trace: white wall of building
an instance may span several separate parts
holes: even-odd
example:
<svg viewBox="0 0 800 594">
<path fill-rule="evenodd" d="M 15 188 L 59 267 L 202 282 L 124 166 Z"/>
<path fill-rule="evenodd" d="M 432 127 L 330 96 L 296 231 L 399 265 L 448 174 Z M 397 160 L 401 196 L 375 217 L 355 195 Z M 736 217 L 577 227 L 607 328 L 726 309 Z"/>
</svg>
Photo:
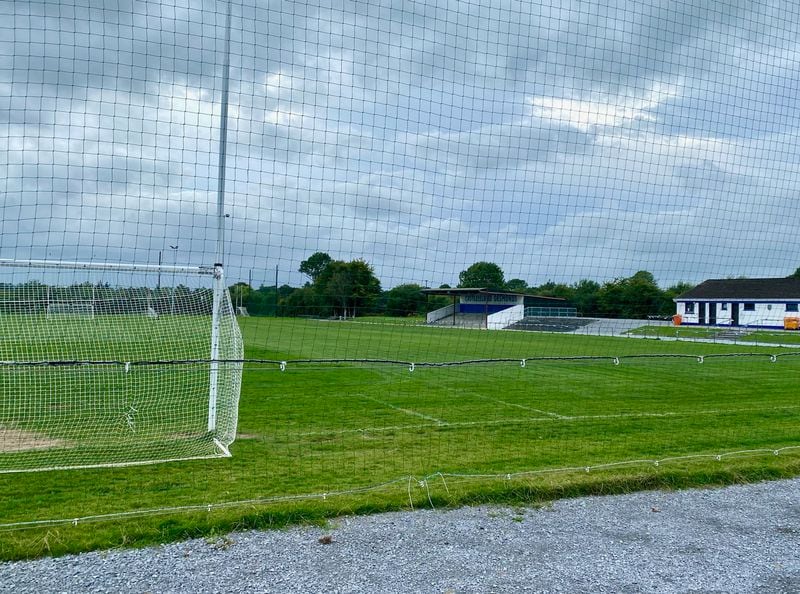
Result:
<svg viewBox="0 0 800 594">
<path fill-rule="evenodd" d="M 452 316 L 455 307 L 451 304 L 450 305 L 443 307 L 428 313 L 426 317 L 426 322 L 430 324 L 443 318 L 448 316 Z"/>
<path fill-rule="evenodd" d="M 524 318 L 524 304 L 519 304 L 490 315 L 487 318 L 487 329 L 502 329 Z"/>
<path fill-rule="evenodd" d="M 685 302 L 677 302 L 676 313 L 682 316 L 682 324 L 699 324 L 699 303 L 706 303 L 706 309 L 705 324 L 708 324 L 708 303 L 716 303 L 716 325 L 730 325 L 732 321 L 732 303 L 739 303 L 739 326 L 784 327 L 784 317 L 800 317 L 800 311 L 787 311 L 787 304 L 800 304 L 798 300 L 780 301 L 755 300 L 745 301 L 698 300 Z M 745 310 L 745 304 L 752 304 L 753 310 Z M 691 307 L 692 311 L 687 311 L 687 306 Z"/>
</svg>

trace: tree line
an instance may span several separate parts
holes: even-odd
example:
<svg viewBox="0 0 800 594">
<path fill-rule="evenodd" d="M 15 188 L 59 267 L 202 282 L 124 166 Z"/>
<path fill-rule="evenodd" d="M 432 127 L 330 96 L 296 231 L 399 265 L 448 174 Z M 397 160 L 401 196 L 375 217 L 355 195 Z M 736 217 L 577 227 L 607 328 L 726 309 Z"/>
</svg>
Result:
<svg viewBox="0 0 800 594">
<path fill-rule="evenodd" d="M 295 288 L 288 285 L 277 287 L 261 287 L 255 291 L 247 283 L 237 283 L 230 288 L 232 300 L 236 306 L 245 306 L 251 315 L 307 316 L 322 317 L 333 316 L 347 318 L 380 312 L 379 303 L 382 292 L 380 282 L 371 266 L 365 261 L 358 259 L 348 262 L 333 259 L 327 253 L 317 252 L 300 264 L 299 270 L 310 279 L 304 286 Z"/>
<path fill-rule="evenodd" d="M 35 314 L 46 313 L 50 305 L 60 303 L 83 303 L 91 306 L 94 314 L 104 314 L 147 313 L 151 311 L 157 314 L 211 314 L 213 291 L 209 287 L 192 288 L 182 285 L 166 287 L 120 287 L 101 282 L 84 282 L 67 285 L 51 285 L 35 280 L 30 280 L 23 283 L 0 283 L 0 311 L 7 313 L 26 313 Z"/>
<path fill-rule="evenodd" d="M 303 287 L 279 286 L 262 286 L 256 290 L 245 283 L 237 283 L 230 288 L 234 304 L 246 307 L 251 315 L 305 316 L 346 318 L 365 315 L 410 316 L 421 315 L 450 303 L 447 297 L 426 296 L 421 291 L 424 287 L 414 283 L 403 284 L 384 291 L 370 264 L 360 259 L 349 261 L 334 260 L 328 253 L 318 252 L 301 262 L 298 270 L 309 278 Z M 460 273 L 458 287 L 484 288 L 495 291 L 507 291 L 565 299 L 583 316 L 634 318 L 644 319 L 651 316 L 669 316 L 675 313 L 673 298 L 693 288 L 691 283 L 680 283 L 661 289 L 651 272 L 640 271 L 631 276 L 600 283 L 586 278 L 571 284 L 549 281 L 541 285 L 528 285 L 524 279 L 514 278 L 506 281 L 502 269 L 492 262 L 476 262 Z"/>
<path fill-rule="evenodd" d="M 309 278 L 303 286 L 262 286 L 256 289 L 242 282 L 231 285 L 230 291 L 234 306 L 244 306 L 251 315 L 272 316 L 352 317 L 365 315 L 418 316 L 451 303 L 448 297 L 427 296 L 421 292 L 424 287 L 414 283 L 403 284 L 384 291 L 371 265 L 361 259 L 349 261 L 335 260 L 327 253 L 317 252 L 301 262 L 298 270 Z M 569 284 L 550 281 L 537 286 L 518 278 L 507 279 L 498 264 L 483 261 L 475 263 L 460 273 L 457 287 L 484 288 L 495 291 L 508 291 L 541 296 L 563 298 L 583 316 L 630 318 L 667 317 L 675 313 L 674 298 L 692 288 L 693 284 L 683 282 L 661 289 L 650 271 L 640 271 L 630 276 L 603 282 L 585 279 Z M 199 313 L 210 307 L 211 293 L 208 288 L 170 287 L 112 287 L 107 284 L 86 282 L 63 287 L 32 280 L 21 284 L 0 283 L 0 304 L 18 303 L 20 308 L 56 301 L 96 300 L 106 302 L 108 307 L 117 311 L 127 311 L 133 302 L 161 313 Z M 800 267 L 790 276 L 800 278 Z"/>
<path fill-rule="evenodd" d="M 503 290 L 550 297 L 562 298 L 570 302 L 578 311 L 580 315 L 588 316 L 644 319 L 651 316 L 667 317 L 675 313 L 674 298 L 694 287 L 691 283 L 681 282 L 664 289 L 659 287 L 652 273 L 645 271 L 639 271 L 629 277 L 618 278 L 602 283 L 587 279 L 583 279 L 571 284 L 549 281 L 539 286 L 529 286 L 525 280 L 516 278 L 505 281 L 503 272 L 497 264 L 486 262 L 477 262 L 459 275 L 459 286 L 487 287 L 492 290 Z"/>
</svg>

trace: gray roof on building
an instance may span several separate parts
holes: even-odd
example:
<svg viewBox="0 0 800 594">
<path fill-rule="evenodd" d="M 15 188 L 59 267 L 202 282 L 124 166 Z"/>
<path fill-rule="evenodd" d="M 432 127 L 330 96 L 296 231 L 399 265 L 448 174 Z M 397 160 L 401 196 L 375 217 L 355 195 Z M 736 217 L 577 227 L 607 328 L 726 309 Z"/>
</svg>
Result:
<svg viewBox="0 0 800 594">
<path fill-rule="evenodd" d="M 783 278 L 733 279 L 715 279 L 707 280 L 690 290 L 677 297 L 675 301 L 682 301 L 696 299 L 800 299 L 800 278 L 790 277 Z"/>
<path fill-rule="evenodd" d="M 424 294 L 429 295 L 456 296 L 481 295 L 496 295 L 523 296 L 526 298 L 535 298 L 540 300 L 544 300 L 556 302 L 566 302 L 563 298 L 534 295 L 519 292 L 499 291 L 493 291 L 486 288 L 441 288 L 435 289 L 427 288 L 420 291 Z"/>
<path fill-rule="evenodd" d="M 463 288 L 457 287 L 455 288 L 431 288 L 421 289 L 421 292 L 428 295 L 466 296 L 467 295 L 485 294 L 492 295 L 512 295 L 516 296 L 521 295 L 521 293 L 502 291 L 495 291 L 484 288 Z"/>
</svg>

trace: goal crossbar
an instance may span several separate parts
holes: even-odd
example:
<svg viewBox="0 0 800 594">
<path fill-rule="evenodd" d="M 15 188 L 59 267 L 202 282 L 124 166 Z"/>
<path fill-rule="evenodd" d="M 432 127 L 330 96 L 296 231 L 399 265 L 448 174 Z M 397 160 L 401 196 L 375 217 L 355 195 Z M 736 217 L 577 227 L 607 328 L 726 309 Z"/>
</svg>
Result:
<svg viewBox="0 0 800 594">
<path fill-rule="evenodd" d="M 174 266 L 143 264 L 121 263 L 76 262 L 45 260 L 32 260 L 0 259 L 0 267 L 41 268 L 54 268 L 76 270 L 95 270 L 141 272 L 170 272 L 196 274 L 210 276 L 215 276 L 215 266 Z"/>
</svg>

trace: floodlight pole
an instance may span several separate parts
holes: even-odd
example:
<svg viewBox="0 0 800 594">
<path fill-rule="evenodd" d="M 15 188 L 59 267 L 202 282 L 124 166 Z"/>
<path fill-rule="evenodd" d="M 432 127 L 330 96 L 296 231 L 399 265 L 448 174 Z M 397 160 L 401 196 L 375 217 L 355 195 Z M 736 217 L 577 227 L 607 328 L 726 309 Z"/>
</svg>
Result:
<svg viewBox="0 0 800 594">
<path fill-rule="evenodd" d="M 219 149 L 218 172 L 217 213 L 217 265 L 222 266 L 224 262 L 225 220 L 225 194 L 227 138 L 229 94 L 230 61 L 231 4 L 228 0 L 227 7 L 225 38 L 225 57 L 224 61 L 221 100 Z"/>
<path fill-rule="evenodd" d="M 224 275 L 225 209 L 225 175 L 227 140 L 230 64 L 231 2 L 228 0 L 226 17 L 224 59 L 220 119 L 217 207 L 217 258 L 214 268 L 214 274 L 212 308 L 212 321 L 209 386 L 208 433 L 216 432 L 217 418 L 217 406 L 219 377 L 220 329 L 224 289 Z"/>
</svg>

